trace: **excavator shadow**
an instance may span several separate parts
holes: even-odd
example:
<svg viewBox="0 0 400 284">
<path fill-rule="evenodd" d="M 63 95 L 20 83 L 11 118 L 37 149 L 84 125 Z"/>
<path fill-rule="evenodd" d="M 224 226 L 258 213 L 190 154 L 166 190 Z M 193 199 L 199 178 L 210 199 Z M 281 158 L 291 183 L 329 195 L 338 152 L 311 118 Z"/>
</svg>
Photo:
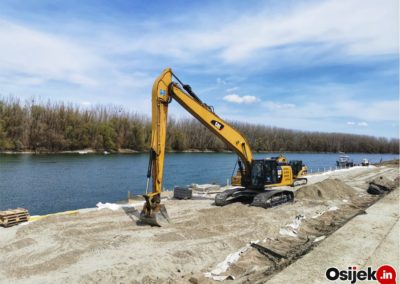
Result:
<svg viewBox="0 0 400 284">
<path fill-rule="evenodd" d="M 136 207 L 126 206 L 122 206 L 122 208 L 127 216 L 137 225 L 140 226 L 146 226 L 147 224 L 140 220 L 140 211 L 135 208 Z"/>
<path fill-rule="evenodd" d="M 243 197 L 244 196 L 235 198 L 227 200 L 226 199 L 224 206 L 231 204 L 238 203 L 245 205 L 251 205 L 253 198 L 249 197 Z M 213 201 L 212 205 L 217 206 L 219 206 L 214 202 Z"/>
</svg>

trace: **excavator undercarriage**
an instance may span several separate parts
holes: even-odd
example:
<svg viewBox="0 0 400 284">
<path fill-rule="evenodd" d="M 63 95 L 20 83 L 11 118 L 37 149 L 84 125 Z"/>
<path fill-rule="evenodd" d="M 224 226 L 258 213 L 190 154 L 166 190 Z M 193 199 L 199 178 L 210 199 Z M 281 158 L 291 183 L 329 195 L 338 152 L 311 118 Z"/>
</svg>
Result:
<svg viewBox="0 0 400 284">
<path fill-rule="evenodd" d="M 232 202 L 242 199 L 250 200 L 250 205 L 253 206 L 265 208 L 269 208 L 285 203 L 294 201 L 294 195 L 292 191 L 286 190 L 268 190 L 264 191 L 256 190 L 241 188 L 236 188 L 234 189 L 229 189 L 217 194 L 215 198 L 215 205 L 220 206 L 224 206 Z"/>
</svg>

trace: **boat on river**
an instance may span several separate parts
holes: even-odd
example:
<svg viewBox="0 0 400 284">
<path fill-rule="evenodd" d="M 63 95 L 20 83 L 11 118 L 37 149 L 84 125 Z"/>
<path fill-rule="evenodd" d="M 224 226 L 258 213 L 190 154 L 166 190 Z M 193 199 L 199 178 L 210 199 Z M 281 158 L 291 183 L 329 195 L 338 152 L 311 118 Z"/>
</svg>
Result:
<svg viewBox="0 0 400 284">
<path fill-rule="evenodd" d="M 354 167 L 354 163 L 352 159 L 347 155 L 340 155 L 337 161 L 336 162 L 337 167 L 342 168 Z"/>
<path fill-rule="evenodd" d="M 364 166 L 369 166 L 369 160 L 365 158 L 362 160 L 362 161 L 361 165 Z"/>
</svg>

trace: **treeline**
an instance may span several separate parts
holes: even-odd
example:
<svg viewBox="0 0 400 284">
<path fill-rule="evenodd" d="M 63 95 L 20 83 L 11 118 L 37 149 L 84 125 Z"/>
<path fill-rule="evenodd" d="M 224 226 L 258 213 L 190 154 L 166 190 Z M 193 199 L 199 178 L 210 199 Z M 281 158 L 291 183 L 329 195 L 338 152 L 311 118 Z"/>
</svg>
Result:
<svg viewBox="0 0 400 284">
<path fill-rule="evenodd" d="M 32 101 L 23 103 L 15 97 L 5 98 L 0 98 L 0 151 L 30 151 L 47 152 L 70 151 L 90 148 L 100 151 L 118 151 L 122 149 L 128 149 L 138 151 L 148 150 L 151 136 L 151 121 L 149 117 L 128 112 L 121 107 L 109 106 L 98 106 L 90 109 L 80 108 L 71 104 L 49 102 L 45 104 Z M 305 132 L 239 122 L 231 122 L 235 128 L 244 134 L 254 151 L 278 151 L 351 152 L 382 153 L 399 153 L 399 139 L 380 138 L 369 136 L 337 133 Z M 208 130 L 194 119 L 186 119 L 178 120 L 170 119 L 168 124 L 167 149 L 171 151 L 198 150 L 207 150 L 220 151 L 229 150 L 226 145 L 217 138 Z"/>
</svg>

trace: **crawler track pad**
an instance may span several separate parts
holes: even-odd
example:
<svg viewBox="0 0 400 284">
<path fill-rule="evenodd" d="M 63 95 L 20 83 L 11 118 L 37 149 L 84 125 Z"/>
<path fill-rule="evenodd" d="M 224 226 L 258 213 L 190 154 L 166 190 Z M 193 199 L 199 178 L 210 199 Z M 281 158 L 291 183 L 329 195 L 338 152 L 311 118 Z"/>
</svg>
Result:
<svg viewBox="0 0 400 284">
<path fill-rule="evenodd" d="M 289 202 L 293 202 L 294 198 L 294 196 L 293 192 L 285 190 L 270 190 L 258 194 L 254 197 L 253 201 L 251 204 L 251 206 L 261 207 L 265 208 L 269 208 L 280 205 L 281 204 Z"/>
</svg>

